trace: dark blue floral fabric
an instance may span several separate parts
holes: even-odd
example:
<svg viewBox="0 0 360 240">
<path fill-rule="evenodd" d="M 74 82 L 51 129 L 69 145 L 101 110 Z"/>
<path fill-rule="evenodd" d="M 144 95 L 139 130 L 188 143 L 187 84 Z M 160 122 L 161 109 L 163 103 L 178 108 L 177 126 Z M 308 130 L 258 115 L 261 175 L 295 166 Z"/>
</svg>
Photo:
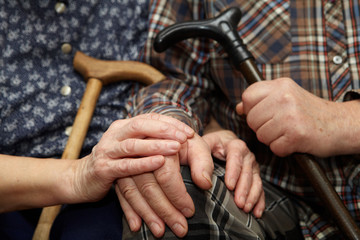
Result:
<svg viewBox="0 0 360 240">
<path fill-rule="evenodd" d="M 71 0 L 59 2 L 48 0 L 0 0 L 0 47 L 1 51 L 0 66 L 0 153 L 5 154 L 42 157 L 56 157 L 60 156 L 64 148 L 68 137 L 67 133 L 72 125 L 86 85 L 81 75 L 74 71 L 72 63 L 75 52 L 79 50 L 93 57 L 108 60 L 136 60 L 139 52 L 146 38 L 148 9 L 148 0 Z M 114 120 L 126 117 L 125 103 L 128 96 L 140 86 L 131 82 L 123 82 L 103 87 L 85 143 L 84 148 L 86 152 L 98 142 L 102 134 Z"/>
</svg>

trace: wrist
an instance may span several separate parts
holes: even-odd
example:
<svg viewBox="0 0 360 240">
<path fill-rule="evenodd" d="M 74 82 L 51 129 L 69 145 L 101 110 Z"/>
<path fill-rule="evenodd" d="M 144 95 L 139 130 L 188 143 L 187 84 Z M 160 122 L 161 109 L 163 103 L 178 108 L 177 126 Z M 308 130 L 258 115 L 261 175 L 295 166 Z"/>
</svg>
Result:
<svg viewBox="0 0 360 240">
<path fill-rule="evenodd" d="M 356 154 L 360 152 L 360 102 L 353 101 L 345 102 L 328 102 L 327 100 L 326 106 L 323 107 L 321 111 L 323 117 L 320 119 L 322 123 L 311 135 L 316 137 L 312 141 L 311 148 L 313 149 L 308 152 L 320 157 L 326 157 L 340 155 Z M 319 135 L 315 133 L 319 131 Z"/>
<path fill-rule="evenodd" d="M 72 160 L 68 160 L 62 159 L 63 163 L 61 174 L 59 174 L 57 182 L 57 188 L 59 200 L 61 204 L 73 204 L 83 202 L 88 202 L 89 200 L 85 198 L 85 196 L 82 192 L 81 188 L 82 184 L 79 180 L 79 173 L 80 169 L 84 167 L 82 163 L 87 160 L 85 159 Z"/>
<path fill-rule="evenodd" d="M 335 134 L 336 138 L 333 140 L 337 142 L 336 143 L 337 155 L 354 154 L 360 154 L 360 100 L 355 100 L 341 103 L 338 103 L 338 113 L 336 122 L 337 124 L 336 128 L 337 134 Z"/>
</svg>

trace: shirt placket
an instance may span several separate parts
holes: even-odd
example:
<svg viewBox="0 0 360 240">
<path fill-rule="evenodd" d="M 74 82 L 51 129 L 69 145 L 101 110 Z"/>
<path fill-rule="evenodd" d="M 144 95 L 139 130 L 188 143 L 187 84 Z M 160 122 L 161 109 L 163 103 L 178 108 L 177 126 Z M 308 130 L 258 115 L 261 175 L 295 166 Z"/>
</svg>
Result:
<svg viewBox="0 0 360 240">
<path fill-rule="evenodd" d="M 346 45 L 345 24 L 344 26 L 343 8 L 341 0 L 329 0 L 324 2 L 324 9 L 326 37 L 327 56 L 327 60 L 329 75 L 330 78 L 328 82 L 329 86 L 328 86 L 331 100 L 342 100 L 343 94 L 351 88 L 351 77 L 349 69 L 348 59 Z"/>
</svg>

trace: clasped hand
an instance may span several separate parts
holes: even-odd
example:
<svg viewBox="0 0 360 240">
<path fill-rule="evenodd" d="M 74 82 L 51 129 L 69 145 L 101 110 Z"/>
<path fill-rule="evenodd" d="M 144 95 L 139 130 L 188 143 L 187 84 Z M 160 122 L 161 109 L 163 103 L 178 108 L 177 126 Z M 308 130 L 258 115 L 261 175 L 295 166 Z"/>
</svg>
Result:
<svg viewBox="0 0 360 240">
<path fill-rule="evenodd" d="M 265 207 L 264 194 L 259 173 L 259 168 L 254 156 L 248 149 L 232 132 L 223 130 L 217 125 L 213 126 L 202 138 L 185 124 L 173 118 L 157 114 L 145 114 L 129 119 L 115 121 L 104 134 L 102 138 L 89 155 L 80 160 L 75 162 L 71 176 L 72 182 L 69 197 L 65 202 L 74 202 L 95 201 L 101 199 L 115 182 L 115 189 L 131 230 L 135 231 L 140 230 L 142 219 L 156 237 L 161 237 L 164 233 L 166 224 L 179 238 L 187 234 L 188 227 L 186 218 L 194 215 L 195 209 L 192 199 L 186 190 L 180 171 L 180 165 L 189 165 L 194 183 L 199 187 L 205 190 L 212 188 L 211 178 L 214 166 L 211 154 L 222 160 L 226 161 L 225 183 L 229 189 L 235 191 L 235 203 L 246 212 L 253 210 L 255 216 L 260 217 Z"/>
<path fill-rule="evenodd" d="M 211 154 L 216 154 L 221 159 L 227 161 L 226 174 L 226 184 L 230 190 L 235 190 L 235 203 L 246 212 L 253 210 L 255 216 L 260 217 L 265 207 L 264 194 L 259 173 L 259 168 L 252 153 L 247 148 L 245 144 L 229 131 L 219 130 L 219 126 L 213 131 L 207 134 L 203 138 L 191 131 L 187 131 L 187 139 L 174 139 L 173 133 L 167 132 L 170 128 L 179 131 L 187 129 L 186 125 L 173 118 L 155 114 L 151 114 L 146 117 L 152 119 L 154 124 L 160 126 L 165 123 L 169 125 L 167 129 L 154 134 L 154 126 L 148 127 L 153 130 L 145 133 L 138 127 L 135 132 L 142 132 L 136 136 L 144 141 L 148 139 L 169 139 L 177 141 L 182 145 L 178 148 L 174 148 L 175 152 L 165 152 L 166 149 L 159 148 L 157 153 L 163 154 L 165 161 L 163 165 L 155 171 L 118 179 L 116 183 L 116 191 L 127 220 L 132 231 L 140 230 L 142 219 L 156 237 L 161 237 L 164 233 L 166 223 L 177 236 L 182 237 L 188 232 L 187 218 L 192 216 L 195 211 L 193 201 L 187 192 L 180 173 L 180 165 L 189 165 L 194 183 L 204 190 L 212 188 L 211 178 L 214 166 Z M 150 156 L 154 154 L 153 148 L 141 154 Z M 131 148 L 126 152 L 131 153 L 135 149 Z"/>
</svg>

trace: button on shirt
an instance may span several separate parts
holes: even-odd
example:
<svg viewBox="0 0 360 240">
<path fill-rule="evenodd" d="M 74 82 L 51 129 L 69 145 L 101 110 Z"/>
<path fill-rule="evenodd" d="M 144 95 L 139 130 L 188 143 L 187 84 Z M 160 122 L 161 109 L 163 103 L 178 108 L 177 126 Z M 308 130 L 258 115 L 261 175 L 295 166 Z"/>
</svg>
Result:
<svg viewBox="0 0 360 240">
<path fill-rule="evenodd" d="M 337 1 L 300 1 L 290 0 L 264 1 L 252 0 L 192 2 L 172 0 L 168 1 L 152 0 L 151 24 L 143 60 L 166 72 L 171 80 L 165 81 L 139 92 L 135 99 L 139 103 L 131 114 L 135 115 L 145 112 L 154 111 L 175 116 L 202 132 L 202 123 L 208 121 L 211 112 L 223 126 L 236 132 L 240 138 L 245 140 L 256 155 L 261 167 L 263 179 L 282 188 L 297 197 L 297 206 L 302 232 L 305 239 L 325 239 L 331 236 L 338 240 L 336 228 L 323 217 L 323 209 L 304 174 L 299 172 L 293 158 L 279 159 L 272 154 L 269 148 L 258 143 L 254 134 L 247 126 L 245 119 L 238 116 L 235 111 L 235 104 L 241 101 L 241 95 L 247 85 L 241 74 L 235 71 L 228 61 L 226 53 L 217 42 L 207 39 L 189 39 L 178 43 L 164 53 L 158 55 L 151 47 L 157 32 L 169 25 L 186 20 L 198 20 L 213 17 L 231 6 L 236 6 L 241 9 L 243 16 L 238 28 L 239 33 L 254 56 L 257 64 L 265 79 L 273 79 L 281 77 L 290 77 L 305 89 L 318 96 L 331 101 L 342 101 L 344 94 L 352 90 L 358 90 L 360 86 L 360 51 L 358 40 L 360 36 L 360 23 L 358 18 L 359 2 L 353 0 Z M 319 162 L 325 170 L 329 179 L 356 221 L 360 221 L 359 160 L 357 156 L 341 156 Z M 316 207 L 309 207 L 309 202 Z M 154 94 L 160 91 L 164 94 Z M 168 16 L 168 12 L 174 13 Z"/>
<path fill-rule="evenodd" d="M 61 156 L 67 140 L 68 128 L 72 124 L 85 89 L 85 83 L 81 75 L 75 72 L 72 66 L 72 62 L 75 52 L 79 50 L 95 58 L 110 60 L 136 60 L 146 38 L 147 24 L 147 2 L 143 0 L 121 1 L 99 1 L 83 0 L 60 2 L 43 0 L 23 1 L 0 0 L 0 46 L 2 54 L 0 62 L 0 153 L 7 154 L 41 157 L 52 157 Z M 114 120 L 124 118 L 128 115 L 124 105 L 125 100 L 137 85 L 130 83 L 119 83 L 103 87 L 85 143 L 85 151 L 91 149 L 98 141 L 103 133 Z"/>
</svg>

